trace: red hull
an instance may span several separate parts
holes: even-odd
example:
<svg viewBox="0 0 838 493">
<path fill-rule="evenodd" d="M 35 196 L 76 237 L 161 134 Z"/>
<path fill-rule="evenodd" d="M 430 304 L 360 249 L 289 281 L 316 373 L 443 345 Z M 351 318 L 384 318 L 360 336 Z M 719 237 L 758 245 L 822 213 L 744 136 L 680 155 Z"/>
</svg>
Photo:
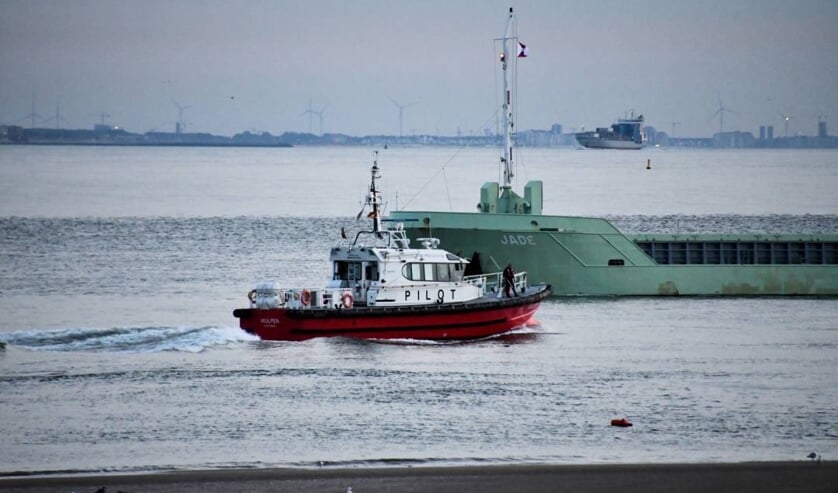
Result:
<svg viewBox="0 0 838 493">
<path fill-rule="evenodd" d="M 443 305 L 396 309 L 390 308 L 358 308 L 340 311 L 333 310 L 243 309 L 234 310 L 234 316 L 240 319 L 240 328 L 265 340 L 287 340 L 296 341 L 319 337 L 332 337 L 337 336 L 372 339 L 466 340 L 483 338 L 503 333 L 525 324 L 533 315 L 543 300 L 551 291 L 547 288 L 525 298 L 515 298 L 500 300 L 494 303 L 481 303 L 450 306 Z"/>
</svg>

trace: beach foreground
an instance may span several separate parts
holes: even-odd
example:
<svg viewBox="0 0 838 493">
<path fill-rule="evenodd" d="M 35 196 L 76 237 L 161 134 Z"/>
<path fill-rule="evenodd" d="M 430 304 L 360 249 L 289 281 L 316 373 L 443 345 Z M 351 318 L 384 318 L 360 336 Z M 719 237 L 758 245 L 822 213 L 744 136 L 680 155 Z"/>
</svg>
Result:
<svg viewBox="0 0 838 493">
<path fill-rule="evenodd" d="M 710 464 L 538 465 L 469 466 L 465 467 L 403 467 L 364 469 L 269 469 L 186 471 L 148 474 L 54 477 L 13 477 L 0 479 L 0 490 L 9 492 L 78 493 L 98 492 L 151 493 L 292 492 L 323 492 L 346 493 L 351 486 L 352 493 L 409 492 L 467 493 L 472 492 L 651 492 L 721 492 L 832 492 L 838 483 L 838 462 L 815 463 L 802 461 Z"/>
</svg>

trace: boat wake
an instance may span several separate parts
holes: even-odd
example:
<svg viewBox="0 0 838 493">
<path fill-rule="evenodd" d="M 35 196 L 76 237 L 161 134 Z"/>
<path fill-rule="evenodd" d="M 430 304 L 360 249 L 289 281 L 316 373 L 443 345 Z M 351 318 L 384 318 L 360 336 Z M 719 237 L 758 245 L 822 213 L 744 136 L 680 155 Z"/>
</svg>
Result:
<svg viewBox="0 0 838 493">
<path fill-rule="evenodd" d="M 506 332 L 492 335 L 478 339 L 456 340 L 433 340 L 402 338 L 388 338 L 368 339 L 358 342 L 369 342 L 377 344 L 392 345 L 439 346 L 444 346 L 473 344 L 496 341 L 505 342 L 526 342 L 543 333 L 540 322 L 531 319 L 524 325 L 512 329 Z"/>
<path fill-rule="evenodd" d="M 259 339 L 237 328 L 229 327 L 126 327 L 124 328 L 80 328 L 49 330 L 30 330 L 11 332 L 0 335 L 0 339 L 9 346 L 38 351 L 58 351 L 129 352 L 144 353 L 170 351 L 199 352 L 214 346 L 222 346 L 237 342 L 254 341 Z"/>
</svg>

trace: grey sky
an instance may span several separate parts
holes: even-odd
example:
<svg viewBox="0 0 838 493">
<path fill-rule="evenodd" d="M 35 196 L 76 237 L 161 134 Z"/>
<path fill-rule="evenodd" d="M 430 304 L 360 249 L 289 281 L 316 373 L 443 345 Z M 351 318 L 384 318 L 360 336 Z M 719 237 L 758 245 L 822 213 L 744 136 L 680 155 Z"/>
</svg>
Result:
<svg viewBox="0 0 838 493">
<path fill-rule="evenodd" d="M 398 110 L 391 98 L 404 105 L 404 133 L 470 133 L 494 126 L 496 65 L 493 39 L 502 36 L 509 5 L 516 9 L 519 38 L 530 47 L 530 57 L 519 64 L 518 128 L 548 128 L 556 122 L 567 128 L 605 126 L 632 108 L 646 116 L 648 124 L 669 132 L 677 120 L 676 135 L 708 136 L 719 129 L 718 97 L 735 113 L 725 113 L 725 128 L 756 132 L 759 124 L 773 124 L 779 137 L 784 131 L 780 113 L 791 115 L 789 134 L 816 134 L 817 115 L 827 115 L 832 134 L 838 127 L 838 3 L 834 0 L 634 0 L 562 1 L 558 0 L 482 1 L 448 0 L 406 1 L 369 0 L 255 1 L 142 0 L 130 1 L 0 0 L 0 121 L 28 126 L 33 94 L 43 118 L 54 116 L 60 99 L 62 126 L 90 128 L 103 112 L 112 115 L 106 120 L 136 132 L 173 129 L 178 114 L 173 100 L 186 107 L 187 130 L 229 135 L 241 131 L 309 131 L 309 118 L 304 114 L 310 97 L 315 111 L 326 105 L 323 131 L 357 135 L 398 133 Z M 315 116 L 312 130 L 320 130 Z"/>
</svg>

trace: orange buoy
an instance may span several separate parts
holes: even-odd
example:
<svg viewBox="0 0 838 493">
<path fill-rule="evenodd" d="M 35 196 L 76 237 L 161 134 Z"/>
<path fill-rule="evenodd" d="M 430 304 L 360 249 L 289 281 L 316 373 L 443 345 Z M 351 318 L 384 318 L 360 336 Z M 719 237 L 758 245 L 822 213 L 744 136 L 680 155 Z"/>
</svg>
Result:
<svg viewBox="0 0 838 493">
<path fill-rule="evenodd" d="M 623 427 L 629 427 L 634 425 L 625 418 L 621 418 L 619 419 L 612 419 L 610 424 L 612 425 L 610 426 Z"/>
</svg>

